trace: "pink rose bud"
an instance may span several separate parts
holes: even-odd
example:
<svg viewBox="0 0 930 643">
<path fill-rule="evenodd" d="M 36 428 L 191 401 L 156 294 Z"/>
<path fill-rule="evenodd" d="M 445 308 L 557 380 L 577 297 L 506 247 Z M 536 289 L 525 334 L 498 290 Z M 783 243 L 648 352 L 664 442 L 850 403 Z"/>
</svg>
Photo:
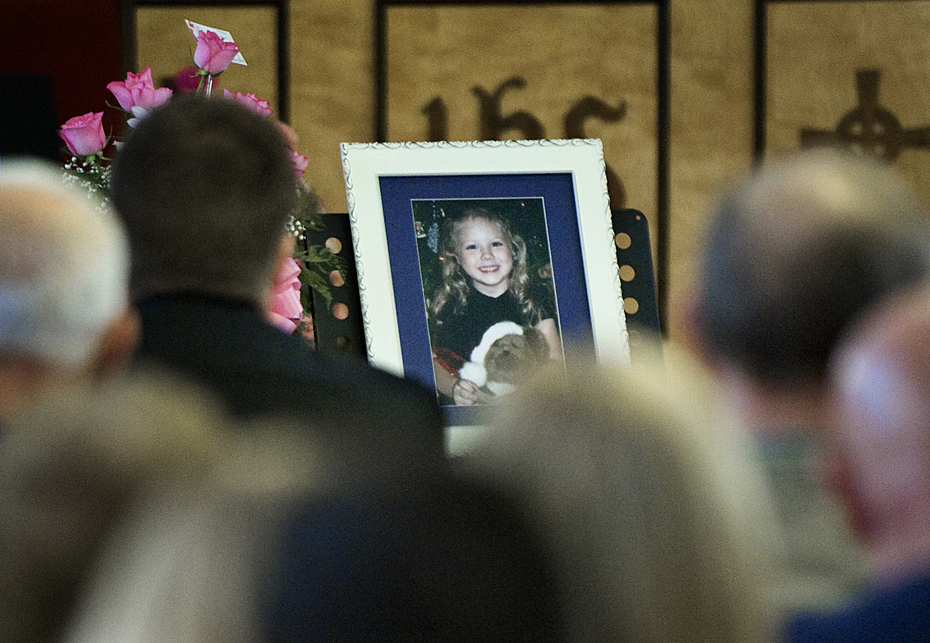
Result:
<svg viewBox="0 0 930 643">
<path fill-rule="evenodd" d="M 289 150 L 290 155 L 295 175 L 295 178 L 299 179 L 303 176 L 309 163 L 309 159 L 293 150 Z"/>
<path fill-rule="evenodd" d="M 225 41 L 216 34 L 208 31 L 201 31 L 196 35 L 197 45 L 194 55 L 194 62 L 197 67 L 205 71 L 212 76 L 216 76 L 226 70 L 240 49 L 235 43 Z"/>
<path fill-rule="evenodd" d="M 173 80 L 173 86 L 176 91 L 187 93 L 192 93 L 196 92 L 199 86 L 201 77 L 198 72 L 198 68 L 194 65 L 190 65 L 177 72 Z"/>
<path fill-rule="evenodd" d="M 92 156 L 103 150 L 107 142 L 102 123 L 103 112 L 94 113 L 90 112 L 81 116 L 73 117 L 61 126 L 59 134 L 72 154 L 77 157 Z"/>
<path fill-rule="evenodd" d="M 224 97 L 240 104 L 246 107 L 257 114 L 264 117 L 272 114 L 269 101 L 258 99 L 254 93 L 245 94 L 224 89 Z"/>
<path fill-rule="evenodd" d="M 147 67 L 144 71 L 138 74 L 128 72 L 126 80 L 121 82 L 112 82 L 107 85 L 107 89 L 111 91 L 124 111 L 131 112 L 133 107 L 140 107 L 148 111 L 168 101 L 173 91 L 169 88 L 155 88 L 152 79 L 151 68 Z"/>
<path fill-rule="evenodd" d="M 267 320 L 288 334 L 293 333 L 304 315 L 304 311 L 300 301 L 300 291 L 301 285 L 299 278 L 301 269 L 300 264 L 296 259 L 290 257 L 285 260 L 274 279 L 270 309 L 267 313 Z"/>
</svg>

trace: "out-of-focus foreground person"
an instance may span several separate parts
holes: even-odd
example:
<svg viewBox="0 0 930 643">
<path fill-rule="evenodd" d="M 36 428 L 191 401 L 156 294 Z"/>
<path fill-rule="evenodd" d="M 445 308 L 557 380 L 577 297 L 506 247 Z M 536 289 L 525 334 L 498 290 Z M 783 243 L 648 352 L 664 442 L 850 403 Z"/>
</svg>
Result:
<svg viewBox="0 0 930 643">
<path fill-rule="evenodd" d="M 207 458 L 200 451 L 190 455 L 185 467 L 176 466 L 161 479 L 147 479 L 114 522 L 84 579 L 81 592 L 60 641 L 194 643 L 201 641 L 224 641 L 228 643 L 258 643 L 264 640 L 260 622 L 259 581 L 277 557 L 276 542 L 281 520 L 293 504 L 318 492 L 326 471 L 314 446 L 313 433 L 303 428 L 277 431 L 273 424 L 241 425 L 216 423 L 214 431 L 202 431 L 211 448 Z"/>
<path fill-rule="evenodd" d="M 33 159 L 5 159 L 0 172 L 0 423 L 68 381 L 85 378 L 96 379 L 116 372 L 128 361 L 137 342 L 138 324 L 128 300 L 128 245 L 121 227 L 111 210 L 85 193 L 63 183 L 62 170 Z"/>
<path fill-rule="evenodd" d="M 175 487 L 153 488 L 114 531 L 64 639 L 68 643 L 192 643 L 221 640 L 227 643 L 310 641 L 325 643 L 435 643 L 498 643 L 502 641 L 553 643 L 561 640 L 550 578 L 539 550 L 522 516 L 498 494 L 438 472 L 416 490 L 404 484 L 374 483 L 359 475 L 351 484 L 305 426 L 262 422 L 230 435 L 229 447 L 202 479 L 179 481 Z"/>
<path fill-rule="evenodd" d="M 409 455 L 420 452 L 428 462 L 441 458 L 444 446 L 441 415 L 433 393 L 415 383 L 374 368 L 359 360 L 312 350 L 302 338 L 286 334 L 269 324 L 264 316 L 275 274 L 292 253 L 294 240 L 285 230 L 297 203 L 297 188 L 289 150 L 278 126 L 235 102 L 217 97 L 179 96 L 154 110 L 130 133 L 112 165 L 111 198 L 129 234 L 132 253 L 131 290 L 143 322 L 139 361 L 153 361 L 191 376 L 214 392 L 241 418 L 276 413 L 297 415 L 370 448 L 357 465 L 362 469 L 375 461 L 398 460 L 397 476 L 411 472 Z"/>
<path fill-rule="evenodd" d="M 201 478 L 222 451 L 221 435 L 227 432 L 220 406 L 201 394 L 187 381 L 175 381 L 164 373 L 144 371 L 112 378 L 96 386 L 86 382 L 63 388 L 13 417 L 0 437 L 0 639 L 6 643 L 51 643 L 59 640 L 113 528 L 147 490 Z"/>
<path fill-rule="evenodd" d="M 923 287 L 894 298 L 870 314 L 856 327 L 839 351 L 833 372 L 837 405 L 836 424 L 832 436 L 834 460 L 831 466 L 833 485 L 844 502 L 850 520 L 867 553 L 870 575 L 869 587 L 847 606 L 832 612 L 799 616 L 789 628 L 788 640 L 793 642 L 872 641 L 909 642 L 930 641 L 930 444 L 930 291 Z"/>
<path fill-rule="evenodd" d="M 754 438 L 774 492 L 777 508 L 788 545 L 787 582 L 780 600 L 785 611 L 845 600 L 864 579 L 863 555 L 842 519 L 842 512 L 822 483 L 823 435 L 829 412 L 825 393 L 827 365 L 838 339 L 851 322 L 882 298 L 930 275 L 930 224 L 927 212 L 912 190 L 890 168 L 873 159 L 825 148 L 805 151 L 766 162 L 725 193 L 715 210 L 706 245 L 704 263 L 689 311 L 691 340 L 719 381 L 726 409 Z"/>
<path fill-rule="evenodd" d="M 735 433 L 728 434 L 694 399 L 684 377 L 672 384 L 651 367 L 640 365 L 635 372 L 599 367 L 565 376 L 559 369 L 544 373 L 500 405 L 498 422 L 458 463 L 463 472 L 501 491 L 519 505 L 540 537 L 555 574 L 558 617 L 565 623 L 565 641 L 712 642 L 765 641 L 773 631 L 764 598 L 770 556 L 778 544 L 769 538 L 773 521 L 762 477 Z"/>
</svg>

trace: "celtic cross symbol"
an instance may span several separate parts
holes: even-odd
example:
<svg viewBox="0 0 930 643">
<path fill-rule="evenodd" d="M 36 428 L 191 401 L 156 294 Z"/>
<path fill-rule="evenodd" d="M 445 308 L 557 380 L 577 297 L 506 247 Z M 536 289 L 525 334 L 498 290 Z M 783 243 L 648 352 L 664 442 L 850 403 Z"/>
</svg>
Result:
<svg viewBox="0 0 930 643">
<path fill-rule="evenodd" d="M 889 162 L 895 160 L 904 148 L 930 148 L 930 127 L 925 126 L 911 129 L 904 129 L 898 119 L 887 109 L 879 104 L 879 93 L 880 71 L 872 69 L 865 69 L 856 71 L 856 83 L 858 99 L 858 105 L 842 117 L 833 131 L 808 128 L 801 128 L 800 141 L 803 148 L 829 142 L 838 142 L 853 149 L 873 154 Z"/>
</svg>

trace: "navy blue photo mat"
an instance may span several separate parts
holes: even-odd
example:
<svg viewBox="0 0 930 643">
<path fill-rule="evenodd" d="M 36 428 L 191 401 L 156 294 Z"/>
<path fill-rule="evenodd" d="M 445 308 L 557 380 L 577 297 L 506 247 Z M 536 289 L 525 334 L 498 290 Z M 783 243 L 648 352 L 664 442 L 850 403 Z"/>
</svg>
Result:
<svg viewBox="0 0 930 643">
<path fill-rule="evenodd" d="M 544 203 L 560 327 L 567 361 L 571 361 L 574 351 L 587 355 L 593 342 L 592 329 L 572 173 L 554 173 L 452 175 L 380 176 L 379 181 L 402 356 L 404 375 L 432 389 L 435 385 L 427 315 L 425 305 L 412 204 L 413 200 L 541 198 Z M 481 408 L 448 406 L 444 408 L 449 425 L 478 425 Z"/>
</svg>

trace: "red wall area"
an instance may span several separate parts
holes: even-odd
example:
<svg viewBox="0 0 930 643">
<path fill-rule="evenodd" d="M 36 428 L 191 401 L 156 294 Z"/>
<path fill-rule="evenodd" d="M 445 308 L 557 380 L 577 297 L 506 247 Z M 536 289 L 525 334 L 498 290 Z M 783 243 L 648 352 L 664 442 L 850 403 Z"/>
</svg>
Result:
<svg viewBox="0 0 930 643">
<path fill-rule="evenodd" d="M 117 127 L 120 120 L 119 113 L 106 108 L 106 102 L 116 103 L 106 88 L 108 82 L 123 79 L 117 0 L 0 0 L 0 75 L 30 73 L 50 77 L 54 88 L 57 118 L 56 127 L 69 118 L 92 111 L 108 111 L 105 122 L 108 128 Z M 17 96 L 0 96 L 0 111 L 17 100 Z"/>
</svg>

